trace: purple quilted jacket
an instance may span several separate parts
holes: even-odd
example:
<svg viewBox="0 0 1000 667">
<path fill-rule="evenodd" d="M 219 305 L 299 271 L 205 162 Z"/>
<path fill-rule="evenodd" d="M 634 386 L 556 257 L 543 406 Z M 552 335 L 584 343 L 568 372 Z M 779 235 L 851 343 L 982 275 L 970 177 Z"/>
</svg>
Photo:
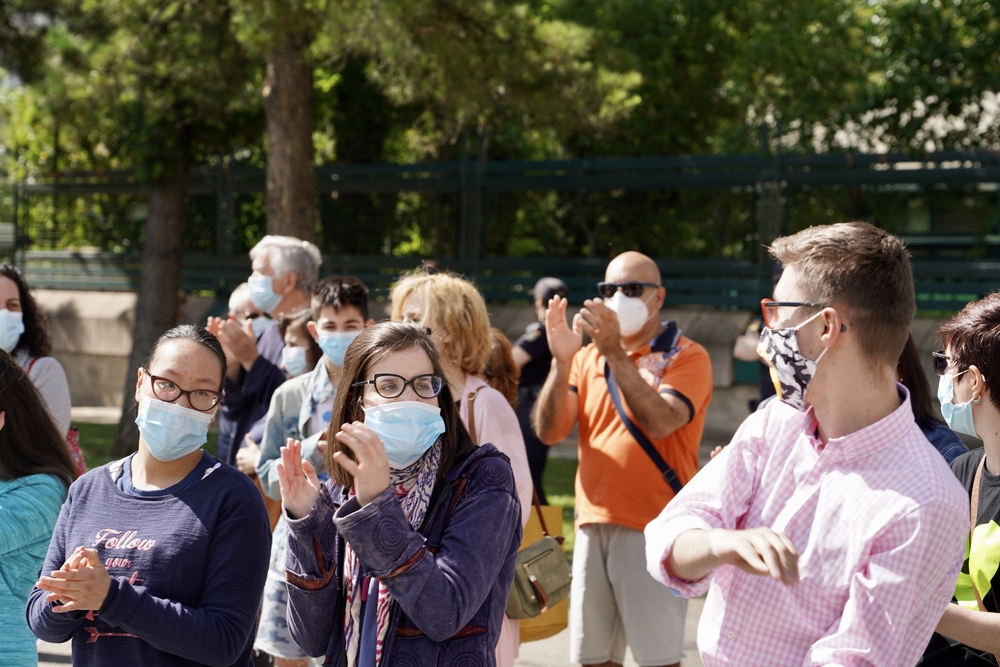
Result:
<svg viewBox="0 0 1000 667">
<path fill-rule="evenodd" d="M 288 521 L 287 578 L 288 597 L 287 620 L 292 637 L 309 656 L 326 656 L 326 664 L 341 665 L 345 660 L 343 624 L 344 604 L 342 580 L 344 540 L 349 541 L 369 575 L 382 578 L 393 598 L 382 665 L 495 666 L 495 653 L 522 534 L 519 502 L 509 461 L 490 444 L 481 445 L 453 467 L 435 493 L 426 519 L 418 532 L 410 527 L 390 488 L 364 507 L 338 487 L 326 486 L 308 517 Z"/>
</svg>

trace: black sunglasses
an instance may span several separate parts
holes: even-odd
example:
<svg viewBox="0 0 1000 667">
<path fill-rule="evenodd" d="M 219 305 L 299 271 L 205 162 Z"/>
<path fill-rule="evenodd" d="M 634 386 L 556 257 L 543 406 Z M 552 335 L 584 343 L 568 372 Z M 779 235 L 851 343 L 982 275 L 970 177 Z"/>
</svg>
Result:
<svg viewBox="0 0 1000 667">
<path fill-rule="evenodd" d="M 611 299 L 619 289 L 626 297 L 636 297 L 641 296 L 646 287 L 658 288 L 661 286 L 653 283 L 636 281 L 634 282 L 621 283 L 601 282 L 597 284 L 598 291 L 601 297 L 605 299 Z"/>
<path fill-rule="evenodd" d="M 947 367 L 952 358 L 945 353 L 945 350 L 941 349 L 931 353 L 932 358 L 933 370 L 939 376 L 946 375 Z"/>
</svg>

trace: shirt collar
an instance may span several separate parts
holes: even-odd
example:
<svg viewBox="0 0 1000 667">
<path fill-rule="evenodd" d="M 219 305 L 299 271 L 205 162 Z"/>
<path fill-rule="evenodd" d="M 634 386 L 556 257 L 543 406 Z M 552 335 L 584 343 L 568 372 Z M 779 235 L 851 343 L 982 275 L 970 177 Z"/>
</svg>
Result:
<svg viewBox="0 0 1000 667">
<path fill-rule="evenodd" d="M 634 357 L 638 356 L 640 357 L 653 352 L 667 352 L 673 350 L 677 346 L 681 333 L 676 321 L 660 322 L 664 327 L 663 331 L 647 345 L 640 348 L 632 352 L 630 356 Z"/>
<path fill-rule="evenodd" d="M 893 444 L 903 436 L 915 423 L 911 407 L 909 392 L 901 383 L 896 384 L 900 402 L 898 408 L 882 419 L 853 433 L 837 438 L 830 439 L 824 447 L 816 434 L 818 423 L 814 414 L 814 408 L 810 406 L 803 419 L 803 431 L 817 450 L 822 449 L 837 453 L 837 458 L 844 460 L 860 459 Z"/>
</svg>

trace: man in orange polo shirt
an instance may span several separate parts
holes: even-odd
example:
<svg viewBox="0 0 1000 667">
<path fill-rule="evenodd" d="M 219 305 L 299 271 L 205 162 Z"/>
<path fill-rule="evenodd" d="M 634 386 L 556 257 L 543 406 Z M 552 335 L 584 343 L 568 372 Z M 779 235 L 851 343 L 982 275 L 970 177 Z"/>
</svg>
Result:
<svg viewBox="0 0 1000 667">
<path fill-rule="evenodd" d="M 646 572 L 644 529 L 698 469 L 698 448 L 712 391 L 711 363 L 705 348 L 681 335 L 676 322 L 661 323 L 657 317 L 666 295 L 656 263 L 639 252 L 625 252 L 614 259 L 607 267 L 605 281 L 598 286 L 602 298 L 587 300 L 570 327 L 566 317 L 567 300 L 557 296 L 550 301 L 545 324 L 553 362 L 532 416 L 541 442 L 551 445 L 566 438 L 579 422 L 579 465 L 576 482 L 577 529 L 570 611 L 571 661 L 586 665 L 622 665 L 627 642 L 639 666 L 678 665 L 682 656 L 686 602 L 661 586 Z M 581 350 L 584 332 L 594 341 Z"/>
</svg>

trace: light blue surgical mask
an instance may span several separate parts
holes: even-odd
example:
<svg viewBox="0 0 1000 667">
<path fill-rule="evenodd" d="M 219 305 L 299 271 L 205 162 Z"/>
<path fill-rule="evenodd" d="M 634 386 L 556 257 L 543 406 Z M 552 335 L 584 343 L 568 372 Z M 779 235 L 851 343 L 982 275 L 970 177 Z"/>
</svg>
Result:
<svg viewBox="0 0 1000 667">
<path fill-rule="evenodd" d="M 263 333 L 273 322 L 270 316 L 261 314 L 254 318 L 250 319 L 250 327 L 255 338 L 259 338 Z"/>
<path fill-rule="evenodd" d="M 336 366 L 342 367 L 347 349 L 353 341 L 361 332 L 361 330 L 341 332 L 329 331 L 320 330 L 318 344 L 326 357 Z"/>
<path fill-rule="evenodd" d="M 954 378 L 968 371 L 968 370 L 954 374 L 940 376 L 937 396 L 940 402 L 942 415 L 947 426 L 953 431 L 978 438 L 975 428 L 972 406 L 972 401 L 956 405 L 952 401 L 954 397 Z"/>
<path fill-rule="evenodd" d="M 206 413 L 159 400 L 150 396 L 143 395 L 135 422 L 151 455 L 159 461 L 166 462 L 177 460 L 201 448 L 207 441 L 208 429 L 213 417 L 213 413 Z"/>
<path fill-rule="evenodd" d="M 382 442 L 391 468 L 402 469 L 412 464 L 424 454 L 445 431 L 445 424 L 440 415 L 440 408 L 417 401 L 400 401 L 366 408 L 364 424 L 374 431 Z"/>
<path fill-rule="evenodd" d="M 251 302 L 264 313 L 271 313 L 278 305 L 284 296 L 276 293 L 273 288 L 274 277 L 257 274 L 249 276 L 247 282 L 251 295 Z"/>
<path fill-rule="evenodd" d="M 12 312 L 6 309 L 0 310 L 0 348 L 9 353 L 16 347 L 20 337 L 24 332 L 23 312 Z"/>
<path fill-rule="evenodd" d="M 295 377 L 300 375 L 305 371 L 308 364 L 306 353 L 307 349 L 303 347 L 295 347 L 285 346 L 282 350 L 282 365 L 290 377 Z"/>
</svg>

